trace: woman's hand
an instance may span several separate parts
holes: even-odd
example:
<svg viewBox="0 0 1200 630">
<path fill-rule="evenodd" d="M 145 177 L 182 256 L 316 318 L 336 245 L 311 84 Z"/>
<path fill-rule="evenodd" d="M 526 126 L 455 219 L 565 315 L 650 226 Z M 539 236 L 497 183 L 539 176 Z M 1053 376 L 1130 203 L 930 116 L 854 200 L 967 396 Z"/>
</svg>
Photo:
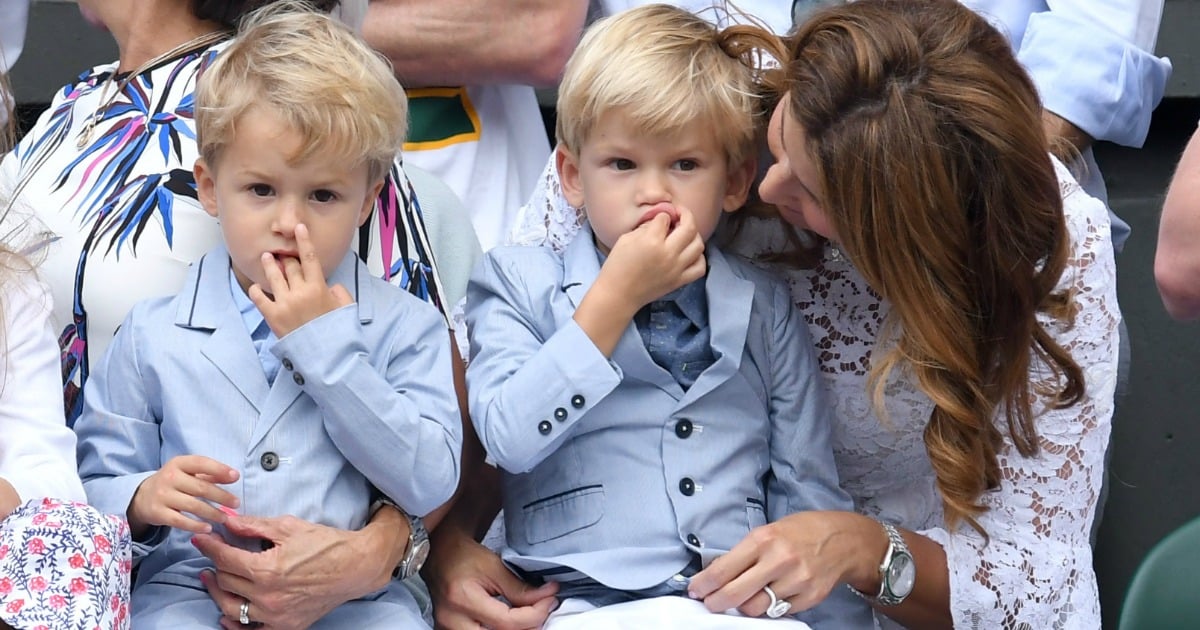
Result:
<svg viewBox="0 0 1200 630">
<path fill-rule="evenodd" d="M 407 529 L 378 517 L 360 531 L 346 531 L 311 523 L 289 516 L 274 518 L 230 516 L 224 525 L 234 535 L 268 541 L 274 545 L 262 552 L 250 552 L 230 545 L 215 534 L 199 535 L 192 539 L 197 548 L 214 563 L 217 572 L 201 574 L 206 586 L 223 614 L 221 621 L 224 628 L 238 628 L 239 608 L 244 600 L 250 603 L 250 619 L 269 629 L 307 628 L 339 605 L 383 588 L 387 583 L 407 540 Z M 395 521 L 404 520 L 397 513 Z"/>
<path fill-rule="evenodd" d="M 703 600 L 709 611 L 720 612 L 734 607 L 747 616 L 756 617 L 765 614 L 771 600 L 763 588 L 769 585 L 779 598 L 791 602 L 791 612 L 807 610 L 821 602 L 843 581 L 868 591 L 879 586 L 878 564 L 886 551 L 887 540 L 878 524 L 867 517 L 849 512 L 827 512 L 811 511 L 797 513 L 753 530 L 729 552 L 716 560 L 691 579 L 688 596 Z"/>
<path fill-rule="evenodd" d="M 555 596 L 558 586 L 554 582 L 536 588 L 520 580 L 504 566 L 497 555 L 464 533 L 447 527 L 436 533 L 429 558 L 422 573 L 433 597 L 436 627 L 451 630 L 486 627 L 495 630 L 524 630 L 528 628 L 540 628 L 549 614 L 558 605 Z M 507 602 L 500 600 L 495 596 L 503 596 Z"/>
</svg>

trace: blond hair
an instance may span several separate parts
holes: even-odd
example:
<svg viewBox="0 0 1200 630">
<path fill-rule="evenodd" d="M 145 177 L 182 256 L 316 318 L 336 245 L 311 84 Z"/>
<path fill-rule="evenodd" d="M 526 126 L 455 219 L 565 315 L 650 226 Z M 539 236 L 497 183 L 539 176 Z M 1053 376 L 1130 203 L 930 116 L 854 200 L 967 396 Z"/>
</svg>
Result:
<svg viewBox="0 0 1200 630">
<path fill-rule="evenodd" d="M 577 155 L 596 121 L 607 111 L 619 108 L 638 132 L 656 136 L 678 132 L 693 125 L 702 125 L 717 135 L 730 165 L 740 164 L 755 154 L 757 120 L 767 117 L 756 76 L 769 59 L 783 58 L 782 42 L 770 32 L 757 26 L 737 25 L 721 29 L 688 11 L 666 4 L 645 5 L 598 21 L 589 28 L 567 64 L 559 87 L 556 134 L 558 142 Z"/>
<path fill-rule="evenodd" d="M 237 37 L 202 74 L 196 89 L 196 114 L 197 140 L 201 157 L 214 168 L 221 150 L 233 141 L 238 121 L 251 108 L 262 108 L 277 115 L 306 139 L 293 159 L 299 162 L 319 152 L 348 163 L 365 162 L 371 182 L 382 179 L 401 148 L 407 131 L 407 103 L 404 91 L 394 77 L 390 65 L 347 27 L 305 2 L 293 0 L 274 3 L 247 16 Z"/>
</svg>

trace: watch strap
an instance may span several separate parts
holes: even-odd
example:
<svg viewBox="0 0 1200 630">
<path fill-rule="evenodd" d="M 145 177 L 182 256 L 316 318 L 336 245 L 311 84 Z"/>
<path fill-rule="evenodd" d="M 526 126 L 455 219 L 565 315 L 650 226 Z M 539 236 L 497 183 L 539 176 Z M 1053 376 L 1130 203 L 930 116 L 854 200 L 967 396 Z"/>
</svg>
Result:
<svg viewBox="0 0 1200 630">
<path fill-rule="evenodd" d="M 859 590 L 848 584 L 847 588 L 855 594 L 867 600 L 882 606 L 895 606 L 903 602 L 907 595 L 903 597 L 897 596 L 889 589 L 888 577 L 893 558 L 900 554 L 908 556 L 911 563 L 911 554 L 903 537 L 895 526 L 882 521 L 877 521 L 882 527 L 889 541 L 888 547 L 878 569 L 880 573 L 880 584 L 879 593 L 872 595 Z"/>
</svg>

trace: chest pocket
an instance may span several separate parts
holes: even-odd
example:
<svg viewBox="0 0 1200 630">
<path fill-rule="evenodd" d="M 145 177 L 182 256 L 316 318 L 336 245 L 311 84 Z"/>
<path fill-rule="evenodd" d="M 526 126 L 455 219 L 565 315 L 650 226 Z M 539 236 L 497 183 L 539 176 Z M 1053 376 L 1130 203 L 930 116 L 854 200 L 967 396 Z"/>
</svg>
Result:
<svg viewBox="0 0 1200 630">
<path fill-rule="evenodd" d="M 603 485 L 589 485 L 570 490 L 526 504 L 523 508 L 526 543 L 535 544 L 561 537 L 596 524 L 603 517 L 605 497 Z"/>
</svg>

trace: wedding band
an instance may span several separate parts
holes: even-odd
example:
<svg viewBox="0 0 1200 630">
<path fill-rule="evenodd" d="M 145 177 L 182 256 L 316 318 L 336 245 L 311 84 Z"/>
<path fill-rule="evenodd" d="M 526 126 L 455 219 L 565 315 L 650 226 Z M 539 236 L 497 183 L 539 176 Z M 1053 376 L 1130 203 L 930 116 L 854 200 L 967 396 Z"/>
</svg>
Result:
<svg viewBox="0 0 1200 630">
<path fill-rule="evenodd" d="M 248 625 L 252 622 L 249 617 L 249 608 L 250 604 L 248 600 L 244 600 L 240 605 L 239 614 L 239 623 L 242 625 Z"/>
<path fill-rule="evenodd" d="M 775 619 L 786 615 L 791 608 L 791 604 L 786 600 L 778 598 L 775 592 L 768 586 L 764 586 L 763 589 L 770 598 L 770 603 L 766 611 L 766 615 L 770 618 Z"/>
</svg>

